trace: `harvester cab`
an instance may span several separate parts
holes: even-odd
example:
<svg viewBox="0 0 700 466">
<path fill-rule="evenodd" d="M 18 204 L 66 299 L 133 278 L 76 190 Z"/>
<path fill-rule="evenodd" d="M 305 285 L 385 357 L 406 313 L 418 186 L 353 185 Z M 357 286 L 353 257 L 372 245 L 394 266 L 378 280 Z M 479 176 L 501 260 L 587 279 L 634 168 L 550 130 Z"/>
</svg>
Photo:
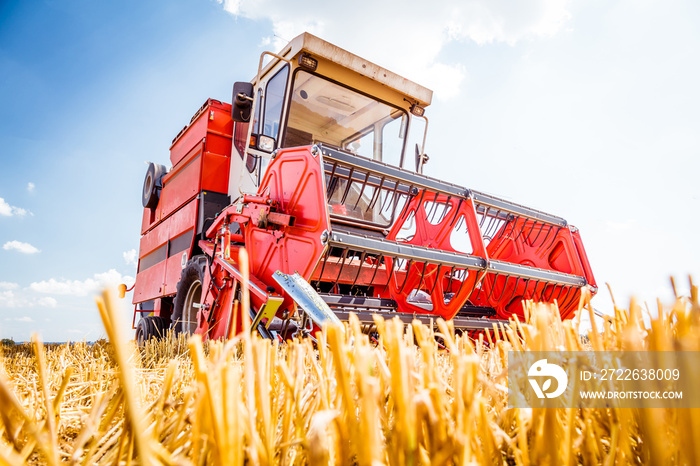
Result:
<svg viewBox="0 0 700 466">
<path fill-rule="evenodd" d="M 424 113 L 432 98 L 432 91 L 309 34 L 300 34 L 277 54 L 264 52 L 253 81 L 234 84 L 231 105 L 209 99 L 174 140 L 170 149 L 171 169 L 151 164 L 144 185 L 142 235 L 134 294 L 135 314 L 143 316 L 136 327 L 139 342 L 170 327 L 177 332 L 200 333 L 210 338 L 226 338 L 252 327 L 264 336 L 285 338 L 331 321 L 347 320 L 352 311 L 370 330 L 376 315 L 428 322 L 441 318 L 452 321 L 458 329 L 490 329 L 495 320 L 522 314 L 522 299 L 556 302 L 563 318 L 572 317 L 585 287 L 595 294 L 596 286 L 578 231 L 560 217 L 424 175 L 426 119 Z"/>
<path fill-rule="evenodd" d="M 414 115 L 422 116 L 425 107 L 431 103 L 432 91 L 409 81 L 309 34 L 303 34 L 292 41 L 278 54 L 265 52 L 261 58 L 258 72 L 251 83 L 241 82 L 234 85 L 232 100 L 232 119 L 238 123 L 236 133 L 241 142 L 236 148 L 242 159 L 241 164 L 231 164 L 230 191 L 257 189 L 274 151 L 284 148 L 317 145 L 322 145 L 393 165 L 417 170 L 416 161 L 422 162 L 426 157 L 403 158 L 407 138 Z M 267 57 L 270 61 L 263 67 L 263 60 Z M 415 147 L 420 156 L 423 148 Z"/>
</svg>

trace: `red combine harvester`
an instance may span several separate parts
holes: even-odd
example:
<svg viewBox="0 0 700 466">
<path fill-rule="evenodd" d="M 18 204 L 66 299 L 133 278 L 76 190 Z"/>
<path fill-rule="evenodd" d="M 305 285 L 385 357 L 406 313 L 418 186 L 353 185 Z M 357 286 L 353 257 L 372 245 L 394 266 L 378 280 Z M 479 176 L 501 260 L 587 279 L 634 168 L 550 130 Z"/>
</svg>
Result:
<svg viewBox="0 0 700 466">
<path fill-rule="evenodd" d="M 522 299 L 557 302 L 563 319 L 573 317 L 583 287 L 598 290 L 578 231 L 564 219 L 467 188 L 423 175 L 426 120 L 423 114 L 433 92 L 307 33 L 291 41 L 279 54 L 263 53 L 255 79 L 234 84 L 232 105 L 209 99 L 175 138 L 170 149 L 171 169 L 151 163 L 145 179 L 139 261 L 133 299 L 138 342 L 171 328 L 180 333 L 198 333 L 209 338 L 226 338 L 244 330 L 244 311 L 249 313 L 253 328 L 266 337 L 283 339 L 330 321 L 346 320 L 351 311 L 370 328 L 376 315 L 428 322 L 439 317 L 453 321 L 455 328 L 471 330 L 490 328 L 495 320 L 522 314 Z M 238 253 L 244 247 L 248 254 L 250 307 L 240 305 L 244 281 Z M 411 131 L 423 142 L 409 149 Z"/>
</svg>

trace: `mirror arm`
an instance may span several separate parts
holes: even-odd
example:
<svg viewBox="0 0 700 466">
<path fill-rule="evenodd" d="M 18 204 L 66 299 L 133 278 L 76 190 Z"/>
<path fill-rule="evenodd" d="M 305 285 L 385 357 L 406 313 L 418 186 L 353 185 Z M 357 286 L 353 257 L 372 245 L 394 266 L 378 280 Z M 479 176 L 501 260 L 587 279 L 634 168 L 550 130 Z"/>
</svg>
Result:
<svg viewBox="0 0 700 466">
<path fill-rule="evenodd" d="M 416 168 L 417 173 L 422 174 L 423 170 L 423 165 L 428 161 L 428 157 L 425 154 L 425 146 L 427 137 L 428 125 L 429 122 L 427 116 L 423 115 L 419 117 L 425 120 L 425 125 L 423 138 L 421 147 L 420 152 L 419 164 Z"/>
</svg>

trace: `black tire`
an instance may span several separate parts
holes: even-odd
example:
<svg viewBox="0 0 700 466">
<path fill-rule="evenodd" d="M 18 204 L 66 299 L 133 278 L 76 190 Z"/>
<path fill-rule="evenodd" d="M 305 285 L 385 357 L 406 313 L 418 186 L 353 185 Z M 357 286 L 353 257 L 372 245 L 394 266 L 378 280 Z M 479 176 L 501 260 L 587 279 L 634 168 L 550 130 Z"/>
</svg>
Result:
<svg viewBox="0 0 700 466">
<path fill-rule="evenodd" d="M 197 327 L 197 316 L 200 310 L 196 305 L 201 303 L 203 289 L 202 285 L 208 264 L 207 257 L 203 255 L 199 255 L 190 259 L 185 267 L 182 271 L 175 298 L 172 319 L 172 328 L 176 334 L 183 333 L 187 335 L 193 334 Z"/>
<path fill-rule="evenodd" d="M 136 341 L 139 347 L 143 347 L 146 341 L 150 340 L 152 338 L 162 338 L 165 334 L 167 326 L 167 320 L 159 316 L 147 316 L 140 319 L 137 325 L 136 332 Z"/>
<path fill-rule="evenodd" d="M 149 163 L 146 175 L 144 181 L 142 196 L 142 204 L 144 208 L 154 209 L 158 203 L 160 191 L 162 187 L 162 177 L 167 173 L 167 169 L 164 165 Z"/>
</svg>

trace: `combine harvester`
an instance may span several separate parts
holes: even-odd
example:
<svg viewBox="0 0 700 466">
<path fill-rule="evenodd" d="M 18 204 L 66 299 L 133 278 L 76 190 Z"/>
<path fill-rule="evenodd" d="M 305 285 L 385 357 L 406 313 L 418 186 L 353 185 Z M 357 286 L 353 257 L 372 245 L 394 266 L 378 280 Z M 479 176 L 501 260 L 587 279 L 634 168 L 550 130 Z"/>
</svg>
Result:
<svg viewBox="0 0 700 466">
<path fill-rule="evenodd" d="M 137 340 L 141 342 L 170 328 L 185 334 L 197 333 L 209 338 L 226 338 L 243 331 L 246 322 L 265 337 L 282 339 L 309 332 L 327 321 L 346 320 L 352 311 L 370 330 L 374 315 L 428 323 L 440 317 L 452 321 L 458 330 L 490 329 L 495 321 L 522 314 L 522 299 L 558 303 L 562 318 L 572 318 L 584 286 L 596 293 L 596 284 L 578 231 L 565 219 L 422 174 L 427 159 L 422 146 L 408 147 L 409 131 L 420 131 L 424 147 L 427 121 L 423 115 L 432 98 L 432 91 L 307 33 L 292 40 L 279 54 L 264 52 L 253 81 L 234 83 L 232 105 L 209 99 L 175 138 L 170 148 L 171 169 L 150 163 L 143 187 L 143 215 L 138 268 L 133 298 Z M 250 280 L 244 282 L 239 249 L 247 249 Z M 242 309 L 242 286 L 248 286 L 250 307 Z"/>
</svg>

